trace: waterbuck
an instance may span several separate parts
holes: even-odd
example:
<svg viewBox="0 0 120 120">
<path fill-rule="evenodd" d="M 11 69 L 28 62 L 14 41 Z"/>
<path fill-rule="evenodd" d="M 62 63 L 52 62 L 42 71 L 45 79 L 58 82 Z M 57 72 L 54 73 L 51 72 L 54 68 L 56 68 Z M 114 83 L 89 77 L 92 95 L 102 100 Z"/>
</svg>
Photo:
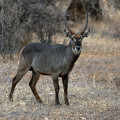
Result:
<svg viewBox="0 0 120 120">
<path fill-rule="evenodd" d="M 62 79 L 64 90 L 64 96 L 65 104 L 68 105 L 69 105 L 68 96 L 67 98 L 68 81 L 68 77 L 70 72 L 73 68 L 74 64 L 80 55 L 82 46 L 82 40 L 83 38 L 88 36 L 89 31 L 86 30 L 88 23 L 88 14 L 86 11 L 86 20 L 84 28 L 81 32 L 77 34 L 75 33 L 70 29 L 66 20 L 66 12 L 64 16 L 65 25 L 67 29 L 67 32 L 65 29 L 66 37 L 70 37 L 70 41 L 68 45 L 66 46 L 62 44 L 52 45 L 41 43 L 33 43 L 29 44 L 23 49 L 21 53 L 19 62 L 18 71 L 16 75 L 13 79 L 12 81 L 12 85 L 11 90 L 9 96 L 10 101 L 13 101 L 13 94 L 15 87 L 17 84 L 21 79 L 28 71 L 32 71 L 32 77 L 30 83 L 29 81 L 29 85 L 36 99 L 39 103 L 42 103 L 42 101 L 37 92 L 35 87 L 40 75 L 40 74 L 45 75 L 50 75 L 52 76 L 55 92 L 55 104 L 57 105 L 61 104 L 59 102 L 59 88 L 58 77 L 62 77 Z"/>
</svg>

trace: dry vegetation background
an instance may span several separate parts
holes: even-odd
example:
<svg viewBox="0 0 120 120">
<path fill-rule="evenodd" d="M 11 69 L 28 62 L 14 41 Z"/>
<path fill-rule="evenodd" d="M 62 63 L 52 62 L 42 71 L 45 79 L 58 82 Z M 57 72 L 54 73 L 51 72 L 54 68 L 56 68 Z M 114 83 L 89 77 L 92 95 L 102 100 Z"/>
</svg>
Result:
<svg viewBox="0 0 120 120">
<path fill-rule="evenodd" d="M 10 60 L 9 55 L 5 55 L 6 59 L 3 59 L 4 55 L 0 56 L 0 120 L 119 120 L 120 118 L 120 20 L 120 16 L 119 5 L 115 6 L 117 4 L 110 4 L 114 2 L 111 0 L 109 2 L 109 4 L 104 0 L 100 1 L 102 11 L 103 19 L 102 21 L 93 21 L 92 17 L 89 20 L 89 24 L 88 28 L 92 29 L 89 37 L 83 40 L 83 45 L 82 52 L 80 57 L 76 63 L 74 68 L 70 74 L 69 79 L 69 89 L 68 89 L 70 104 L 69 106 L 64 105 L 63 94 L 63 88 L 61 78 L 59 82 L 60 84 L 60 100 L 61 106 L 54 106 L 54 90 L 52 81 L 51 77 L 43 76 L 41 75 L 39 80 L 37 84 L 37 90 L 42 99 L 45 104 L 39 104 L 35 99 L 29 87 L 29 82 L 31 78 L 31 72 L 28 72 L 18 84 L 16 87 L 14 94 L 14 101 L 13 103 L 8 100 L 8 95 L 10 91 L 11 83 L 12 79 L 16 73 L 18 64 L 17 65 L 18 59 L 18 55 L 14 55 L 14 60 Z M 55 42 L 51 44 L 59 43 L 63 43 L 63 40 L 66 45 L 70 38 L 66 38 L 62 32 L 65 28 L 62 20 L 61 21 L 58 25 L 61 30 L 52 31 L 55 33 L 49 33 L 52 34 L 52 40 Z M 63 15 L 62 15 L 69 4 L 71 0 L 67 0 L 64 4 L 60 2 L 56 3 L 56 6 L 59 6 L 59 9 L 62 8 L 60 15 L 61 19 L 62 19 Z M 78 22 L 80 21 L 74 22 L 76 21 L 69 21 L 70 26 L 76 31 L 82 28 L 83 25 Z M 42 39 L 37 36 L 37 32 L 34 31 L 34 33 L 32 37 L 33 41 L 39 41 L 37 38 Z M 24 28 L 27 26 L 22 26 L 20 29 Z M 47 30 L 45 34 L 49 35 Z M 24 41 L 23 37 L 21 41 Z M 48 7 L 51 9 L 51 6 Z M 28 38 L 24 36 L 26 39 Z M 18 40 L 19 36 L 16 40 Z M 57 16 L 54 17 L 57 18 Z"/>
</svg>

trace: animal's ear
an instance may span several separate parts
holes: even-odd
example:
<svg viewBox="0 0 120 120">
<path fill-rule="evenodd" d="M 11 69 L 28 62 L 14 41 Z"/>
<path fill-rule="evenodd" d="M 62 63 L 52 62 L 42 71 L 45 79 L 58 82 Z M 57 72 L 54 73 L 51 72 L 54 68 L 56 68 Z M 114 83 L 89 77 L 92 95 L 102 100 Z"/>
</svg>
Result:
<svg viewBox="0 0 120 120">
<path fill-rule="evenodd" d="M 90 29 L 86 30 L 85 29 L 85 33 L 84 31 L 83 37 L 88 37 L 90 32 Z"/>
<path fill-rule="evenodd" d="M 69 31 L 65 30 L 64 31 L 66 37 L 70 37 L 71 39 L 71 35 Z"/>
</svg>

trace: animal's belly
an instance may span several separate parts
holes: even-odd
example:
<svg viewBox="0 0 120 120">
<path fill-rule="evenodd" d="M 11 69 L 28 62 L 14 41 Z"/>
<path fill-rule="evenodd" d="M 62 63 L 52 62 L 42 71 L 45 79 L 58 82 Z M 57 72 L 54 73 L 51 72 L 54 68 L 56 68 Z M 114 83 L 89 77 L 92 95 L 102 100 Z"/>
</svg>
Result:
<svg viewBox="0 0 120 120">
<path fill-rule="evenodd" d="M 68 74 L 68 70 L 66 68 L 62 67 L 60 67 L 56 68 L 52 66 L 48 66 L 46 67 L 40 67 L 36 68 L 36 70 L 39 74 L 46 75 L 56 75 L 60 77 L 64 76 L 64 75 Z"/>
<path fill-rule="evenodd" d="M 44 75 L 48 75 L 49 76 L 53 74 L 47 73 L 39 72 L 39 74 Z"/>
<path fill-rule="evenodd" d="M 64 75 L 69 74 L 69 71 L 62 71 L 59 75 L 59 77 L 66 76 Z"/>
<path fill-rule="evenodd" d="M 50 66 L 42 67 L 44 66 L 40 67 L 37 67 L 35 68 L 37 72 L 43 75 L 52 75 L 52 72 Z"/>
</svg>

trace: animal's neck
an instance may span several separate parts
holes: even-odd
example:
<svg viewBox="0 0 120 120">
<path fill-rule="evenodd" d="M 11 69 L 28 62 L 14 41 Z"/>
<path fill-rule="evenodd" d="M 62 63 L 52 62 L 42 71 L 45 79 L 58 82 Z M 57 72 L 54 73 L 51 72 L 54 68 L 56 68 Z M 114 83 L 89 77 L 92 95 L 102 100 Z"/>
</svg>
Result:
<svg viewBox="0 0 120 120">
<path fill-rule="evenodd" d="M 70 41 L 66 49 L 66 54 L 68 62 L 70 65 L 71 66 L 73 66 L 76 61 L 80 55 L 81 54 L 75 55 L 74 52 L 72 50 L 72 45 L 71 41 Z"/>
</svg>

